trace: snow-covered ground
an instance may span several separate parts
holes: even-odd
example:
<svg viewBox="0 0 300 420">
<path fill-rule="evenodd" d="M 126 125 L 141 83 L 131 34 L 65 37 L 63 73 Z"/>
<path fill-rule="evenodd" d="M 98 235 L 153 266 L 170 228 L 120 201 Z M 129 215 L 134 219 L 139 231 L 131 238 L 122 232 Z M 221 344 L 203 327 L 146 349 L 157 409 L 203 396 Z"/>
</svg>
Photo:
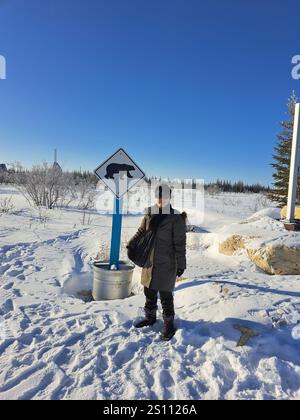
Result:
<svg viewBox="0 0 300 420">
<path fill-rule="evenodd" d="M 29 207 L 25 200 L 11 187 L 0 186 L 0 199 L 11 195 L 15 208 L 13 213 L 0 215 L 0 399 L 275 399 L 300 399 L 300 343 L 297 323 L 300 319 L 300 276 L 270 276 L 257 269 L 248 259 L 244 251 L 229 258 L 217 252 L 219 239 L 237 227 L 251 233 L 283 233 L 281 224 L 275 220 L 278 211 L 261 210 L 271 205 L 263 196 L 251 194 L 222 194 L 206 197 L 204 221 L 198 233 L 188 233 L 188 268 L 175 290 L 177 333 L 170 342 L 162 342 L 158 336 L 163 323 L 161 319 L 153 327 L 140 330 L 134 329 L 133 322 L 141 313 L 144 301 L 137 268 L 134 277 L 134 295 L 125 300 L 95 302 L 89 301 L 92 278 L 92 262 L 98 253 L 103 257 L 107 256 L 110 237 L 111 217 L 91 212 L 91 225 L 82 225 L 82 214 L 76 209 L 55 210 L 39 212 Z M 124 216 L 123 245 L 135 231 L 140 221 L 140 216 Z M 252 337 L 244 347 L 236 347 L 243 327 L 249 328 L 258 336 Z M 248 223 L 238 224 L 246 219 Z"/>
</svg>

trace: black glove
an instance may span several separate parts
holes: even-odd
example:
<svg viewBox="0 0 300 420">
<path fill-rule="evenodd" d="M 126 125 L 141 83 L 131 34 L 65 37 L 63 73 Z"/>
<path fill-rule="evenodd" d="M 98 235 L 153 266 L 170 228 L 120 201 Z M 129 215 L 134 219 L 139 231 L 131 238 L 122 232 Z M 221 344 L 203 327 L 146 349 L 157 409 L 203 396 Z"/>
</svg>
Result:
<svg viewBox="0 0 300 420">
<path fill-rule="evenodd" d="M 177 277 L 181 277 L 185 270 L 183 269 L 178 268 L 177 271 L 177 275 L 176 273 Z"/>
</svg>

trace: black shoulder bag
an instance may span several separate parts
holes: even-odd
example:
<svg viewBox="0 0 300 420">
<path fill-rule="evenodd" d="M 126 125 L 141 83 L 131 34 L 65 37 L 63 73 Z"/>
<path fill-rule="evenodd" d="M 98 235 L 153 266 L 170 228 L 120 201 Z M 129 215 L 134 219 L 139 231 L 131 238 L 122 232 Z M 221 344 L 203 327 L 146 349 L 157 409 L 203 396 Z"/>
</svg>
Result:
<svg viewBox="0 0 300 420">
<path fill-rule="evenodd" d="M 127 254 L 129 259 L 135 264 L 140 267 L 144 267 L 146 263 L 152 249 L 158 227 L 167 215 L 168 214 L 156 214 L 150 219 L 149 229 L 145 231 L 142 235 L 135 239 L 131 242 L 129 247 L 127 247 Z"/>
<path fill-rule="evenodd" d="M 145 232 L 130 244 L 130 245 L 127 249 L 127 254 L 129 259 L 135 264 L 140 267 L 144 267 L 146 263 L 153 246 L 155 237 L 155 232 L 151 230 L 148 230 Z"/>
</svg>

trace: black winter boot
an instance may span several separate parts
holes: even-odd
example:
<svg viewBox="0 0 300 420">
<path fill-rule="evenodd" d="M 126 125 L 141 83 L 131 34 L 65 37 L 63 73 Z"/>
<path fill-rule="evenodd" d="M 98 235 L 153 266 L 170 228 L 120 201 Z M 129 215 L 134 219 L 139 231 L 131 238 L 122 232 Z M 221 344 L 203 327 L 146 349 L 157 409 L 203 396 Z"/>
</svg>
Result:
<svg viewBox="0 0 300 420">
<path fill-rule="evenodd" d="M 142 328 L 144 327 L 153 325 L 156 321 L 156 309 L 154 309 L 150 311 L 145 309 L 145 318 L 136 324 L 135 325 L 136 328 Z"/>
<path fill-rule="evenodd" d="M 170 317 L 164 317 L 164 324 L 163 329 L 161 335 L 162 340 L 167 341 L 168 341 L 174 336 L 176 331 L 174 325 L 174 317 L 172 316 Z"/>
</svg>

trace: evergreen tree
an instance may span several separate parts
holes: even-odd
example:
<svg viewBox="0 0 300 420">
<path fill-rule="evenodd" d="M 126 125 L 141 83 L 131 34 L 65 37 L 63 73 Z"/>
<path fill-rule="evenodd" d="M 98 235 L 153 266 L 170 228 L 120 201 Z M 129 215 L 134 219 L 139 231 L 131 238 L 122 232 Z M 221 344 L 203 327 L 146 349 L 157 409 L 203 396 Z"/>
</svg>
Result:
<svg viewBox="0 0 300 420">
<path fill-rule="evenodd" d="M 290 166 L 292 143 L 294 117 L 295 105 L 297 102 L 297 98 L 295 92 L 293 92 L 288 101 L 287 108 L 288 106 L 288 112 L 289 119 L 280 123 L 282 130 L 278 136 L 278 140 L 274 150 L 276 151 L 273 155 L 274 162 L 272 166 L 275 170 L 273 177 L 273 188 L 269 194 L 269 198 L 277 203 L 280 208 L 287 204 L 289 180 Z M 300 191 L 300 186 L 298 181 L 298 191 L 297 198 L 299 203 Z"/>
</svg>

